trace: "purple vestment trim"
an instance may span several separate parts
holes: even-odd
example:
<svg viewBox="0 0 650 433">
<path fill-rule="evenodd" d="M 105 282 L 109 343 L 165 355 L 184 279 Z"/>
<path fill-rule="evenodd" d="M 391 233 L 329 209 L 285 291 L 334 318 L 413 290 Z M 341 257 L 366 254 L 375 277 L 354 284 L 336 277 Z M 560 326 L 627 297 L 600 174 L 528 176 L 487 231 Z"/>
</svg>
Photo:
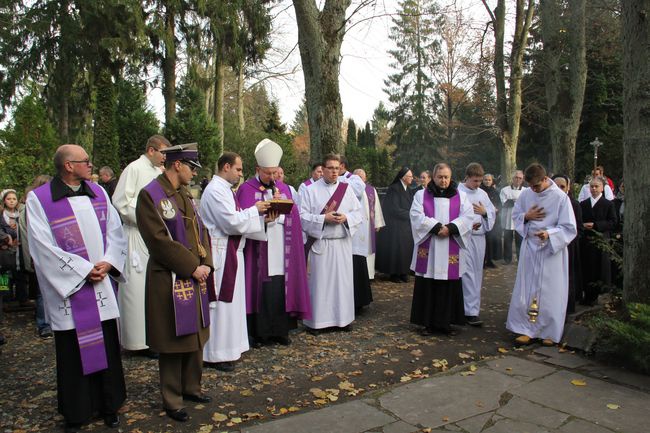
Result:
<svg viewBox="0 0 650 433">
<path fill-rule="evenodd" d="M 448 271 L 447 280 L 456 280 L 460 278 L 459 267 L 460 262 L 459 257 L 460 248 L 453 236 L 449 236 L 448 265 Z M 416 272 L 422 274 L 426 274 L 428 267 L 428 262 L 431 240 L 433 235 L 429 234 L 423 242 L 417 247 Z M 423 208 L 425 216 L 431 218 L 435 218 L 435 200 L 432 194 L 426 189 L 423 190 Z M 460 195 L 457 191 L 456 194 L 450 198 L 449 221 L 455 220 L 460 214 Z"/>
<path fill-rule="evenodd" d="M 197 282 L 193 277 L 185 279 L 176 278 L 171 294 L 173 299 L 176 336 L 181 336 L 193 334 L 199 331 L 197 322 L 195 293 L 198 286 L 202 316 L 202 327 L 208 327 L 210 323 L 209 312 L 209 305 L 208 284 Z M 158 180 L 155 179 L 144 188 L 149 194 L 159 215 L 167 228 L 171 238 L 189 249 L 190 245 L 187 241 L 183 216 L 173 195 L 169 197 Z M 198 242 L 200 243 L 205 232 L 197 210 L 193 203 L 190 199 L 196 218 L 196 222 L 198 226 L 199 236 Z M 208 283 L 212 281 L 210 276 Z"/>
<path fill-rule="evenodd" d="M 224 267 L 218 300 L 227 303 L 231 303 L 233 298 L 235 286 L 238 267 L 237 251 L 241 240 L 242 235 L 229 235 L 228 237 Z M 237 197 L 233 191 L 233 197 L 237 213 L 241 210 Z"/>
<path fill-rule="evenodd" d="M 86 281 L 80 289 L 69 297 L 80 352 L 83 374 L 88 375 L 108 368 L 107 360 L 100 315 L 93 283 Z M 51 228 L 56 243 L 63 250 L 69 253 L 77 255 L 89 262 L 89 258 L 85 244 L 73 210 L 67 197 L 54 202 L 52 198 L 50 182 L 34 190 L 42 206 Z M 90 182 L 86 182 L 96 197 L 88 197 L 92 204 L 99 223 L 105 250 L 106 248 L 106 233 L 107 203 L 105 195 L 101 187 Z"/>
<path fill-rule="evenodd" d="M 365 190 L 367 195 L 368 200 L 369 214 L 369 222 L 371 254 L 376 254 L 376 238 L 375 205 L 376 200 L 375 189 L 370 184 L 366 184 Z"/>
<path fill-rule="evenodd" d="M 303 184 L 305 184 L 307 186 L 311 185 L 313 182 L 312 178 L 310 178 L 303 182 Z"/>
<path fill-rule="evenodd" d="M 312 315 L 305 261 L 304 250 L 299 212 L 295 204 L 289 214 L 285 215 L 284 234 L 285 306 L 285 311 L 296 318 L 310 320 Z M 262 283 L 269 280 L 268 271 L 268 242 L 247 239 L 244 249 L 246 279 L 245 277 L 247 314 L 258 312 L 261 303 Z M 264 194 L 266 190 L 257 178 L 251 178 L 240 187 L 237 194 L 240 204 L 245 209 L 251 207 L 258 201 L 264 200 Z M 289 186 L 279 181 L 274 184 L 283 196 L 288 199 L 293 199 Z"/>
</svg>

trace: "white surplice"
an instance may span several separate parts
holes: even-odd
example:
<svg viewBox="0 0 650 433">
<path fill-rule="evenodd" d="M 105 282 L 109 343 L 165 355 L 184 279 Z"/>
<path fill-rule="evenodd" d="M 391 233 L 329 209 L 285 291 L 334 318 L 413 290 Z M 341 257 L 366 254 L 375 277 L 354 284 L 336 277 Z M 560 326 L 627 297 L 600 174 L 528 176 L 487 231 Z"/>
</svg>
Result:
<svg viewBox="0 0 650 433">
<path fill-rule="evenodd" d="M 203 192 L 200 205 L 200 215 L 211 236 L 214 271 L 213 275 L 216 293 L 218 297 L 223 275 L 226 256 L 226 249 L 229 235 L 242 235 L 237 252 L 237 271 L 232 302 L 228 303 L 220 301 L 210 303 L 210 337 L 203 350 L 203 359 L 207 362 L 225 362 L 238 360 L 249 348 L 246 314 L 245 287 L 245 268 L 243 250 L 246 240 L 245 236 L 262 231 L 264 227 L 263 219 L 255 206 L 237 212 L 231 184 L 216 174 Z"/>
<path fill-rule="evenodd" d="M 584 184 L 581 188 L 579 193 L 578 200 L 580 202 L 585 200 L 591 196 L 590 188 L 589 184 Z M 611 188 L 606 181 L 603 193 L 606 199 L 612 201 L 615 197 Z"/>
<path fill-rule="evenodd" d="M 346 190 L 337 212 L 346 215 L 348 224 L 325 224 L 325 216 L 320 213 L 340 183 L 327 184 L 323 178 L 306 188 L 301 201 L 301 220 L 303 229 L 307 235 L 316 239 L 309 252 L 309 280 L 310 296 L 313 313 L 313 320 L 302 320 L 306 326 L 315 329 L 337 326 L 343 328 L 355 320 L 352 254 L 352 237 L 359 227 L 363 218 L 361 214 L 360 204 L 349 185 Z"/>
<path fill-rule="evenodd" d="M 483 273 L 483 265 L 486 247 L 486 235 L 494 226 L 496 219 L 496 210 L 493 205 L 486 192 L 482 188 L 477 188 L 473 190 L 461 184 L 458 189 L 465 193 L 471 204 L 482 204 L 486 209 L 487 213 L 486 217 L 474 213 L 473 224 L 480 223 L 480 227 L 476 230 L 472 230 L 472 234 L 466 249 L 462 249 L 460 255 L 461 263 L 464 263 L 462 277 L 462 281 L 465 315 L 470 316 L 479 316 L 481 299 L 481 293 Z"/>
<path fill-rule="evenodd" d="M 574 239 L 577 233 L 575 216 L 568 196 L 549 179 L 550 186 L 539 194 L 529 189 L 524 190 L 513 208 L 513 220 L 516 230 L 523 238 L 516 279 L 510 304 L 506 326 L 509 331 L 534 338 L 549 339 L 555 342 L 560 342 L 563 333 L 568 295 L 568 286 L 569 282 L 567 245 Z M 524 215 L 534 205 L 544 208 L 545 216 L 543 220 L 524 222 Z M 528 311 L 533 298 L 537 298 L 539 313 L 535 324 L 529 320 Z M 541 230 L 547 230 L 550 238 L 543 242 L 533 234 Z"/>
<path fill-rule="evenodd" d="M 429 249 L 427 272 L 423 274 L 416 271 L 417 255 L 419 245 L 424 242 L 429 235 L 431 230 L 439 223 L 443 225 L 452 223 L 458 228 L 459 234 L 453 236 L 462 250 L 466 248 L 470 240 L 474 215 L 472 205 L 463 192 L 459 191 L 460 197 L 460 212 L 457 218 L 450 220 L 450 198 L 434 197 L 435 218 L 425 216 L 423 207 L 424 189 L 416 192 L 410 211 L 411 228 L 414 241 L 414 249 L 412 257 L 411 268 L 418 276 L 439 280 L 448 280 L 449 252 L 449 237 L 431 236 L 431 241 Z M 464 272 L 464 263 L 460 260 L 459 267 L 459 276 Z"/>
<path fill-rule="evenodd" d="M 499 194 L 500 200 L 503 205 L 509 200 L 517 200 L 521 194 L 526 188 L 522 187 L 517 188 L 519 189 L 513 188 L 510 184 L 501 189 Z M 514 225 L 512 219 L 512 213 L 513 207 L 507 207 L 503 206 L 501 212 L 500 211 L 501 223 L 501 227 L 505 230 L 514 230 Z"/>
<path fill-rule="evenodd" d="M 352 174 L 347 171 L 346 172 L 338 176 L 338 180 L 343 183 L 347 183 L 351 186 L 354 193 L 359 202 L 361 202 L 363 193 L 365 192 L 365 187 L 366 185 L 359 175 Z"/>
<path fill-rule="evenodd" d="M 83 286 L 86 277 L 97 262 L 104 261 L 110 263 L 121 275 L 116 278 L 109 275 L 101 281 L 93 284 L 101 321 L 118 318 L 120 314 L 117 302 L 110 278 L 123 283 L 123 271 L 126 254 L 126 240 L 119 216 L 110 203 L 110 199 L 102 189 L 107 201 L 106 242 L 105 246 L 97 216 L 89 197 L 85 196 L 62 198 L 61 200 L 68 200 L 76 218 L 88 255 L 88 260 L 65 251 L 58 247 L 41 203 L 32 191 L 27 196 L 28 237 L 30 250 L 44 303 L 46 320 L 55 331 L 59 331 L 75 329 L 69 297 Z"/>
<path fill-rule="evenodd" d="M 374 279 L 375 273 L 375 260 L 376 254 L 372 252 L 371 237 L 369 199 L 365 190 L 362 195 L 361 206 L 361 210 L 363 219 L 359 228 L 355 233 L 353 237 L 353 244 L 352 249 L 354 255 L 358 255 L 366 257 L 369 277 L 370 280 Z M 385 222 L 379 198 L 376 190 L 373 186 L 375 197 L 374 213 L 375 211 L 375 230 L 385 226 Z"/>
<path fill-rule="evenodd" d="M 138 195 L 141 189 L 162 173 L 160 168 L 153 165 L 145 155 L 141 155 L 138 159 L 130 163 L 121 174 L 112 197 L 113 205 L 119 213 L 122 219 L 128 244 L 127 258 L 124 271 L 126 282 L 119 285 L 118 295 L 121 314 L 120 321 L 120 338 L 122 347 L 128 350 L 140 350 L 147 349 L 145 323 L 145 290 L 146 270 L 149 254 L 146 246 L 138 230 L 135 212 Z"/>
</svg>

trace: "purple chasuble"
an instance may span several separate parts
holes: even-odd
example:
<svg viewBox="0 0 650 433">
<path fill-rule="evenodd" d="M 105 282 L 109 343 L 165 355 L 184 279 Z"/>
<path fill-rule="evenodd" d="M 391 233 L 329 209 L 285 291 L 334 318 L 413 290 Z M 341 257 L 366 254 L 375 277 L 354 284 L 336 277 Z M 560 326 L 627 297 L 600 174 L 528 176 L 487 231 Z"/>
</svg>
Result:
<svg viewBox="0 0 650 433">
<path fill-rule="evenodd" d="M 226 250 L 226 256 L 224 264 L 224 269 L 219 294 L 218 300 L 223 302 L 230 303 L 232 302 L 235 286 L 238 267 L 237 251 L 241 240 L 242 235 L 229 235 L 228 238 Z M 240 212 L 241 208 L 238 199 L 233 191 L 233 198 L 235 203 L 236 211 Z"/>
<path fill-rule="evenodd" d="M 447 280 L 456 280 L 460 278 L 459 265 L 460 261 L 459 256 L 460 249 L 459 245 L 453 236 L 449 236 L 448 265 L 448 271 Z M 428 266 L 428 260 L 432 235 L 431 233 L 418 247 L 417 253 L 416 268 L 416 273 L 426 274 Z M 432 218 L 436 218 L 435 205 L 435 200 L 432 194 L 426 189 L 423 190 L 423 207 L 425 216 Z M 457 190 L 455 195 L 450 198 L 449 220 L 452 221 L 460 216 L 460 195 Z"/>
<path fill-rule="evenodd" d="M 309 293 L 299 211 L 294 204 L 289 214 L 285 215 L 284 234 L 285 311 L 293 317 L 310 320 L 312 316 L 312 312 Z M 248 315 L 259 311 L 262 297 L 262 283 L 270 281 L 268 270 L 268 242 L 247 239 L 244 249 L 245 265 L 246 303 Z M 237 193 L 240 204 L 244 209 L 254 206 L 256 202 L 264 200 L 265 188 L 255 176 L 242 184 Z M 285 198 L 292 199 L 291 191 L 287 185 L 278 181 L 275 186 Z"/>
<path fill-rule="evenodd" d="M 202 326 L 207 328 L 210 323 L 208 286 L 213 280 L 210 276 L 207 283 L 200 283 L 191 277 L 187 279 L 176 278 L 171 295 L 173 299 L 176 336 L 183 336 L 199 332 L 197 321 L 195 296 L 197 292 L 197 285 L 201 304 Z M 159 181 L 155 179 L 143 188 L 149 193 L 157 211 L 165 225 L 171 238 L 190 249 L 190 245 L 187 241 L 183 216 L 173 195 L 168 196 Z M 193 201 L 189 199 L 190 203 L 194 211 L 198 228 L 199 237 L 196 241 L 200 244 L 204 234 L 207 235 Z"/>
<path fill-rule="evenodd" d="M 83 374 L 88 375 L 108 368 L 107 360 L 100 315 L 93 283 L 86 281 L 80 289 L 69 297 L 80 351 Z M 64 198 L 54 202 L 52 198 L 50 181 L 33 191 L 42 205 L 51 228 L 55 241 L 60 248 L 67 252 L 81 257 L 89 262 L 88 253 L 73 210 L 68 199 Z M 105 250 L 106 248 L 106 232 L 107 204 L 105 195 L 101 187 L 91 182 L 86 182 L 96 197 L 88 197 L 92 204 L 99 223 Z"/>
<path fill-rule="evenodd" d="M 375 189 L 370 184 L 366 184 L 365 190 L 368 199 L 369 215 L 370 245 L 371 243 L 371 253 L 374 254 L 376 253 L 376 243 L 375 208 L 375 204 L 376 200 Z"/>
</svg>

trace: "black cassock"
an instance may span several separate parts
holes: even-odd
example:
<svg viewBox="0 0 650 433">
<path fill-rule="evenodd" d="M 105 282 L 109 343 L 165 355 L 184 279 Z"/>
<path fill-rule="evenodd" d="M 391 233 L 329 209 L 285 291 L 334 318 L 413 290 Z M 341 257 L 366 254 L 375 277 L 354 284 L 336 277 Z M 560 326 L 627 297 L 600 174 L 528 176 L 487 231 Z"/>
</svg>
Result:
<svg viewBox="0 0 650 433">
<path fill-rule="evenodd" d="M 584 295 L 582 299 L 583 303 L 591 305 L 597 300 L 598 294 L 602 291 L 603 287 L 611 284 L 611 267 L 609 255 L 592 242 L 597 236 L 594 231 L 599 232 L 605 239 L 609 239 L 611 231 L 616 227 L 617 221 L 616 212 L 613 203 L 601 196 L 592 208 L 590 198 L 580 202 L 583 223 L 594 222 L 594 230 L 584 230 L 584 235 L 581 242 L 580 250 L 583 280 L 583 289 Z"/>
<path fill-rule="evenodd" d="M 567 313 L 571 313 L 575 312 L 575 308 L 576 296 L 580 297 L 582 293 L 582 270 L 580 254 L 580 239 L 582 238 L 584 230 L 582 218 L 582 211 L 579 203 L 575 198 L 570 197 L 571 204 L 575 215 L 577 230 L 577 235 L 568 246 L 569 264 L 569 290 L 567 306 Z"/>
<path fill-rule="evenodd" d="M 380 272 L 392 275 L 408 275 L 414 247 L 409 214 L 413 199 L 413 195 L 409 188 L 405 190 L 400 180 L 398 180 L 390 185 L 386 195 L 382 201 L 382 208 L 386 226 L 377 233 L 376 269 Z"/>
</svg>

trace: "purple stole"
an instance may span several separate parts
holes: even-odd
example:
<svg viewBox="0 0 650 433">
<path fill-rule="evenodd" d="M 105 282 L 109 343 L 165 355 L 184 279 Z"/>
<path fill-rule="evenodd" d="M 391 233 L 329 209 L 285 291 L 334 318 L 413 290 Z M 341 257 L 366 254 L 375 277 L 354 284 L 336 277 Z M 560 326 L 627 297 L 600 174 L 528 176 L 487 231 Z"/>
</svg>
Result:
<svg viewBox="0 0 650 433">
<path fill-rule="evenodd" d="M 298 208 L 294 205 L 290 213 L 285 215 L 284 234 L 285 311 L 299 319 L 312 319 L 312 314 L 306 269 L 305 258 L 303 252 L 302 231 Z M 268 242 L 247 239 L 244 250 L 245 262 L 245 268 L 246 300 L 247 314 L 252 314 L 258 312 L 261 303 L 263 282 L 271 281 L 268 274 Z M 255 176 L 242 184 L 237 193 L 241 205 L 244 209 L 254 206 L 256 202 L 264 200 L 265 188 Z M 292 199 L 291 191 L 286 184 L 278 181 L 274 185 L 286 198 Z"/>
<path fill-rule="evenodd" d="M 343 177 L 348 178 L 349 178 L 353 175 L 352 174 L 351 172 L 346 172 L 345 176 Z"/>
<path fill-rule="evenodd" d="M 308 186 L 312 184 L 313 182 L 312 178 L 310 178 L 308 179 L 302 183 L 306 185 L 304 186 Z"/>
<path fill-rule="evenodd" d="M 338 209 L 343 199 L 348 186 L 348 183 L 339 182 L 337 188 L 330 198 L 326 203 L 321 211 L 321 215 L 334 211 L 335 213 Z M 316 239 L 312 237 L 308 237 L 307 241 L 304 247 L 306 251 L 309 251 Z"/>
<path fill-rule="evenodd" d="M 199 331 L 197 323 L 195 294 L 197 284 L 199 289 L 203 328 L 208 327 L 210 323 L 209 314 L 209 306 L 208 283 L 198 283 L 191 277 L 187 279 L 176 279 L 173 286 L 172 295 L 174 308 L 176 336 L 182 336 L 196 333 Z M 180 243 L 189 249 L 190 245 L 187 240 L 185 230 L 183 216 L 173 195 L 168 197 L 159 180 L 155 179 L 144 188 L 149 194 L 172 239 Z M 197 221 L 199 236 L 198 243 L 203 238 L 205 230 L 193 201 L 190 200 Z M 213 281 L 210 275 L 208 282 Z"/>
<path fill-rule="evenodd" d="M 82 287 L 69 297 L 80 352 L 83 374 L 88 375 L 108 368 L 106 352 L 100 315 L 93 283 L 86 280 Z M 89 257 L 79 226 L 68 198 L 64 198 L 54 202 L 52 198 L 50 181 L 33 191 L 42 205 L 51 228 L 53 236 L 59 248 L 69 253 L 79 256 L 88 261 Z M 85 182 L 95 194 L 95 198 L 89 197 L 97 216 L 105 248 L 106 248 L 106 233 L 107 203 L 105 195 L 101 187 L 90 182 Z"/>
<path fill-rule="evenodd" d="M 369 215 L 370 244 L 371 248 L 371 253 L 374 254 L 376 253 L 376 238 L 375 215 L 375 204 L 376 200 L 375 189 L 370 184 L 366 184 L 365 191 L 368 199 Z"/>
<path fill-rule="evenodd" d="M 448 267 L 447 280 L 456 280 L 460 278 L 459 265 L 459 256 L 460 248 L 453 236 L 449 236 Z M 430 234 L 418 247 L 416 265 L 416 272 L 422 274 L 426 274 L 428 266 L 428 259 L 432 235 Z M 431 218 L 435 218 L 435 201 L 433 195 L 425 188 L 423 192 L 423 207 L 425 216 Z M 456 194 L 450 198 L 449 220 L 452 221 L 460 216 L 460 195 L 457 191 Z"/>
<path fill-rule="evenodd" d="M 228 238 L 226 250 L 226 256 L 224 264 L 224 269 L 219 294 L 218 300 L 227 303 L 231 303 L 233 298 L 238 267 L 237 252 L 242 235 L 229 235 Z M 238 199 L 233 191 L 233 197 L 236 209 L 239 213 L 241 209 Z"/>
</svg>

